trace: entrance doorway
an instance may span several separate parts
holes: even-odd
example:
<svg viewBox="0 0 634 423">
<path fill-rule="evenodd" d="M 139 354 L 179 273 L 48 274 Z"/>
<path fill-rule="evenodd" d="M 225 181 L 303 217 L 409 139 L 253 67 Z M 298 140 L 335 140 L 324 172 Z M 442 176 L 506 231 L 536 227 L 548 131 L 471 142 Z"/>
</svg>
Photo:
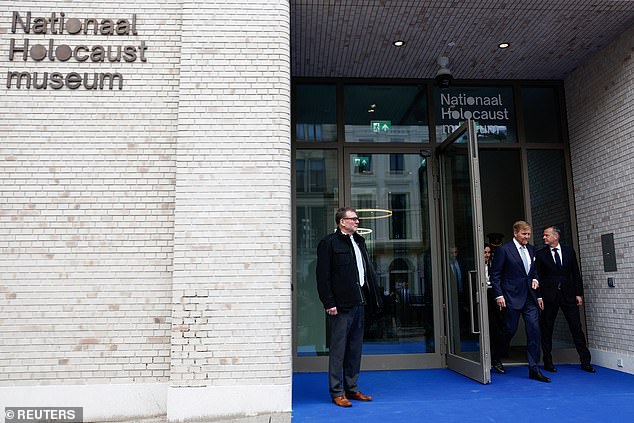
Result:
<svg viewBox="0 0 634 423">
<path fill-rule="evenodd" d="M 458 329 L 451 329 L 447 316 L 448 305 L 445 280 L 449 280 L 451 267 L 447 264 L 453 256 L 464 263 L 461 278 L 469 282 L 480 254 L 472 239 L 463 234 L 449 241 L 445 232 L 441 206 L 440 164 L 443 159 L 438 147 L 454 124 L 444 124 L 449 112 L 441 107 L 448 94 L 427 84 L 407 82 L 392 84 L 321 80 L 296 82 L 294 102 L 294 190 L 295 196 L 293 304 L 294 327 L 293 346 L 295 370 L 300 371 L 323 371 L 327 368 L 328 342 L 325 314 L 317 295 L 315 273 L 317 245 L 320 239 L 335 228 L 334 213 L 342 205 L 351 205 L 357 208 L 374 263 L 379 273 L 386 306 L 384 314 L 372 316 L 367 328 L 363 369 L 444 368 L 451 359 L 449 331 L 463 332 L 458 356 L 477 352 L 467 350 L 481 344 L 476 325 L 484 323 L 473 314 L 469 297 L 456 297 L 451 313 L 457 317 Z M 451 93 L 472 98 L 498 96 L 511 112 L 509 121 L 488 123 L 478 127 L 480 184 L 483 241 L 496 246 L 511 239 L 513 221 L 527 218 L 534 226 L 533 245 L 541 247 L 541 229 L 554 223 L 563 230 L 564 242 L 574 246 L 574 226 L 569 202 L 568 161 L 564 139 L 564 116 L 558 106 L 562 87 L 505 83 L 492 86 L 456 86 Z M 575 352 L 563 321 L 562 330 L 555 330 L 556 361 L 570 361 L 562 352 Z M 505 364 L 525 362 L 525 335 L 519 331 L 512 341 L 509 357 L 503 357 Z M 550 116 L 559 124 L 543 126 L 545 103 Z M 467 198 L 455 197 L 455 209 L 467 204 Z M 464 230 L 463 216 L 455 215 L 455 224 Z M 466 141 L 459 141 L 455 150 L 466 147 Z M 511 108 L 520 104 L 522 108 L 516 115 Z M 456 189 L 461 189 L 466 180 L 456 182 Z"/>
<path fill-rule="evenodd" d="M 481 280 L 484 242 L 491 233 L 501 241 L 521 210 L 522 183 L 518 153 L 513 150 L 478 150 L 473 139 L 470 152 L 468 125 L 463 125 L 434 151 L 410 149 L 400 152 L 384 147 L 348 147 L 341 150 L 312 149 L 298 150 L 296 160 L 296 223 L 297 231 L 295 308 L 296 324 L 296 369 L 301 370 L 325 370 L 327 366 L 329 334 L 323 309 L 316 292 L 315 272 L 316 248 L 320 238 L 335 228 L 334 213 L 341 204 L 352 205 L 361 219 L 359 233 L 365 237 L 383 296 L 384 310 L 380 315 L 367 316 L 364 343 L 364 369 L 396 369 L 442 367 L 446 365 L 483 383 L 489 382 L 490 353 L 488 345 L 486 313 L 486 283 Z M 519 197 L 515 201 L 501 202 L 503 188 Z M 520 332 L 513 341 L 523 353 L 525 342 Z M 484 165 L 486 170 L 480 184 L 480 171 Z M 482 213 L 481 203 L 487 206 Z"/>
<path fill-rule="evenodd" d="M 361 220 L 358 232 L 365 238 L 383 296 L 384 310 L 378 315 L 366 316 L 363 368 L 368 369 L 397 369 L 447 366 L 483 383 L 489 383 L 489 354 L 485 310 L 486 287 L 482 265 L 484 234 L 480 204 L 479 166 L 475 133 L 466 123 L 432 154 L 431 150 L 410 150 L 399 153 L 384 147 L 348 147 L 343 149 L 343 177 L 337 176 L 340 170 L 337 150 L 298 150 L 296 165 L 297 184 L 296 211 L 297 220 L 296 301 L 296 367 L 300 370 L 326 370 L 329 334 L 322 306 L 317 296 L 315 280 L 316 248 L 321 237 L 334 229 L 334 213 L 341 203 L 354 207 Z"/>
</svg>

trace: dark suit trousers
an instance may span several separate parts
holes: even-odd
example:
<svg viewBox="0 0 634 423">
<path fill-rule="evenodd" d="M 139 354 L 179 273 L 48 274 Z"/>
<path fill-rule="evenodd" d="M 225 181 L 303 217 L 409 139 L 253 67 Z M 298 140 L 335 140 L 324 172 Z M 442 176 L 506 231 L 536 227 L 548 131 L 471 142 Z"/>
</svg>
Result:
<svg viewBox="0 0 634 423">
<path fill-rule="evenodd" d="M 334 316 L 328 316 L 330 327 L 329 375 L 329 390 L 332 397 L 342 396 L 347 392 L 359 392 L 357 382 L 360 371 L 364 326 L 364 305 L 358 305 L 349 310 L 338 310 L 338 314 Z"/>
<path fill-rule="evenodd" d="M 500 345 L 509 345 L 511 340 L 516 333 L 519 322 L 520 315 L 524 317 L 527 340 L 527 354 L 529 371 L 533 372 L 538 370 L 537 365 L 539 363 L 541 338 L 539 320 L 539 309 L 532 299 L 528 299 L 522 309 L 518 309 L 506 308 L 504 321 L 504 325 L 500 339 Z"/>
<path fill-rule="evenodd" d="M 581 364 L 589 364 L 591 360 L 591 355 L 587 347 L 585 334 L 583 333 L 578 306 L 574 303 L 564 302 L 561 291 L 558 291 L 554 302 L 545 302 L 541 318 L 542 340 L 543 359 L 544 363 L 552 363 L 552 339 L 554 327 L 559 308 L 561 309 L 567 321 L 573 340 L 576 349 L 579 355 Z"/>
<path fill-rule="evenodd" d="M 488 311 L 489 331 L 491 354 L 492 363 L 494 364 L 500 360 L 500 358 L 508 353 L 508 345 L 502 345 L 500 338 L 503 326 L 504 311 L 500 311 L 495 298 L 494 290 L 491 288 L 487 288 L 488 306 Z"/>
</svg>

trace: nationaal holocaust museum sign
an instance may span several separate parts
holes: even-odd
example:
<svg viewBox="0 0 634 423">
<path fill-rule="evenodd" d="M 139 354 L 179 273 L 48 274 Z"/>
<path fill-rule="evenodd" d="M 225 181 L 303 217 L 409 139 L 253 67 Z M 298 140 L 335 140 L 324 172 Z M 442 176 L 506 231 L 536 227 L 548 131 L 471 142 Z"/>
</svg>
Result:
<svg viewBox="0 0 634 423">
<path fill-rule="evenodd" d="M 116 43 L 114 45 L 90 44 L 74 42 L 73 38 L 84 40 L 91 36 L 100 37 L 124 37 L 137 36 L 137 17 L 134 13 L 131 18 L 107 19 L 67 17 L 63 11 L 58 14 L 54 12 L 45 17 L 34 17 L 31 12 L 21 13 L 16 11 L 12 13 L 11 34 L 27 34 L 23 39 L 9 38 L 8 60 L 13 63 L 27 66 L 31 63 L 50 63 L 50 67 L 46 69 L 9 69 L 6 78 L 6 87 L 21 89 L 60 89 L 66 87 L 70 89 L 122 89 L 124 77 L 120 72 L 103 72 L 89 71 L 64 73 L 56 70 L 55 65 L 61 62 L 76 63 L 78 67 L 85 63 L 91 63 L 96 66 L 112 63 L 146 62 L 147 47 L 144 40 L 134 44 Z M 49 36 L 48 40 L 40 37 Z"/>
<path fill-rule="evenodd" d="M 455 86 L 436 91 L 436 109 L 438 138 L 442 140 L 459 126 L 461 122 L 469 118 L 477 121 L 478 142 L 507 143 L 517 142 L 513 102 L 513 92 L 511 87 L 459 87 Z"/>
</svg>

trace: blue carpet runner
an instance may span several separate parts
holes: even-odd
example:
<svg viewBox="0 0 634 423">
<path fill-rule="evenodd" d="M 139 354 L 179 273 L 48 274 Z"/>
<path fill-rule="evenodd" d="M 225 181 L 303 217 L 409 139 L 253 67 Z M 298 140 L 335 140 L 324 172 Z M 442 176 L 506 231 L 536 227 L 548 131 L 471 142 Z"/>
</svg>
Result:
<svg viewBox="0 0 634 423">
<path fill-rule="evenodd" d="M 329 399 L 326 373 L 296 373 L 293 377 L 293 423 L 322 423 L 463 422 L 530 422 L 534 423 L 555 422 L 617 422 L 621 423 L 634 422 L 634 375 L 597 367 L 597 373 L 591 374 L 580 370 L 579 365 L 559 365 L 557 373 L 542 372 L 553 380 L 551 384 L 529 380 L 527 366 L 508 366 L 506 375 L 492 374 L 492 384 L 483 385 L 446 369 L 385 371 L 363 371 L 358 382 L 362 392 L 374 396 L 374 401 L 366 403 L 354 401 L 351 408 L 336 407 Z"/>
</svg>

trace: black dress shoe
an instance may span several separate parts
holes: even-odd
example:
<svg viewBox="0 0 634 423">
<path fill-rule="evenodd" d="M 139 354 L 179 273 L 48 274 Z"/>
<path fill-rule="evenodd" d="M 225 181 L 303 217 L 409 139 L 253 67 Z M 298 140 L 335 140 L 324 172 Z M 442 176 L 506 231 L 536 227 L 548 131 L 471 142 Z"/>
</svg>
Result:
<svg viewBox="0 0 634 423">
<path fill-rule="evenodd" d="M 536 380 L 542 382 L 547 382 L 547 383 L 551 382 L 551 379 L 545 376 L 538 370 L 536 371 L 529 371 L 529 378 L 533 380 Z"/>
<path fill-rule="evenodd" d="M 589 363 L 584 363 L 586 364 L 581 364 L 581 369 L 587 372 L 591 373 L 595 373 L 596 371 L 593 366 Z"/>
<path fill-rule="evenodd" d="M 545 371 L 552 372 L 557 372 L 557 368 L 551 363 L 547 363 L 549 364 L 544 364 L 543 368 L 544 368 Z"/>
<path fill-rule="evenodd" d="M 493 363 L 492 364 L 492 369 L 493 369 L 499 374 L 505 374 L 505 369 L 502 363 L 503 362 L 498 361 Z"/>
</svg>

